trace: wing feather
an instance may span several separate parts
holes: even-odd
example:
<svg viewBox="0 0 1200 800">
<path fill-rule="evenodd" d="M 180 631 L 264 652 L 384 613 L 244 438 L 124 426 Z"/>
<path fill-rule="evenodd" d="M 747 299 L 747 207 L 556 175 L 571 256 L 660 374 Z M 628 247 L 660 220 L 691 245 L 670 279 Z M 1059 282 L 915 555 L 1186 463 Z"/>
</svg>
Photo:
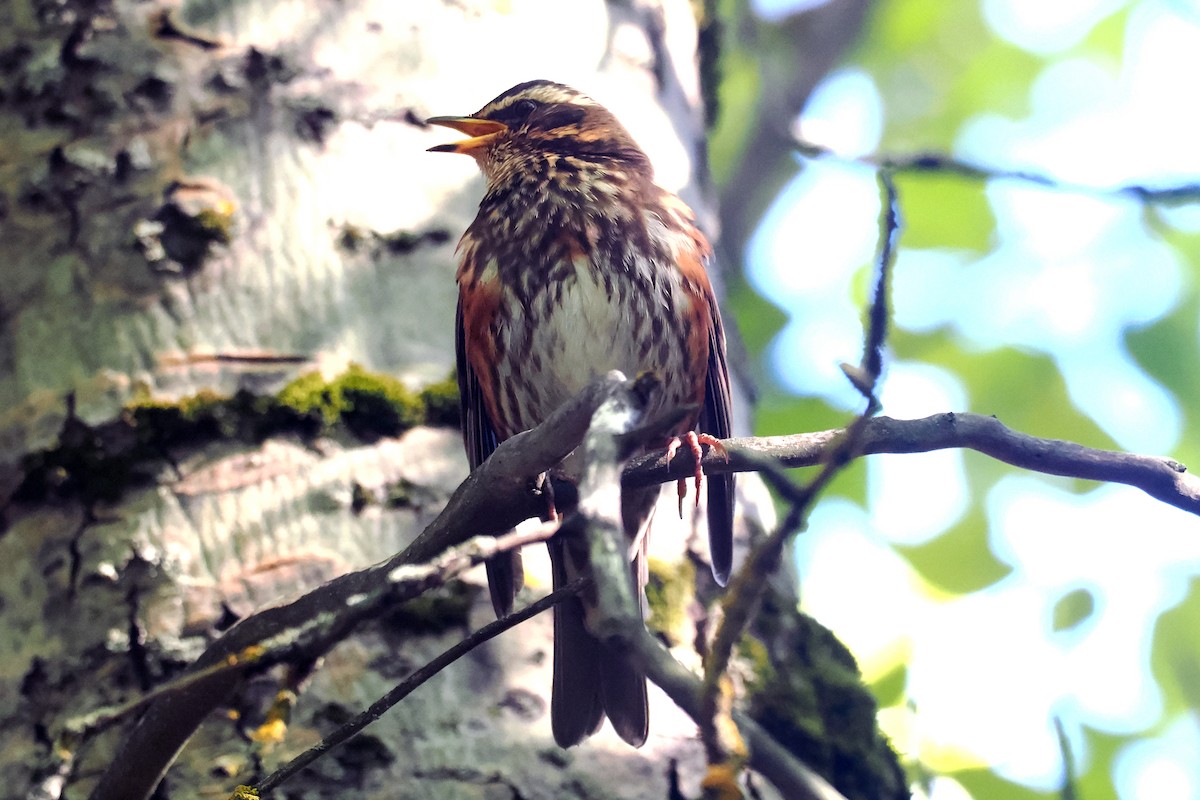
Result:
<svg viewBox="0 0 1200 800">
<path fill-rule="evenodd" d="M 708 366 L 705 384 L 705 397 L 699 421 L 699 430 L 720 439 L 731 437 L 731 416 L 732 404 L 724 333 L 720 315 L 714 296 L 709 293 L 709 304 L 711 319 Z M 713 575 L 719 584 L 726 585 L 732 567 L 735 479 L 733 472 L 707 476 L 707 518 Z"/>
<path fill-rule="evenodd" d="M 456 316 L 456 372 L 460 392 L 461 428 L 470 467 L 473 471 L 488 458 L 498 445 L 496 429 L 490 416 L 482 385 L 467 353 L 466 322 L 464 318 L 464 295 L 461 291 Z M 519 550 L 495 556 L 485 562 L 491 600 L 497 616 L 502 617 L 511 612 L 515 598 L 523 583 L 523 566 Z M 473 326 L 483 324 L 482 320 L 472 320 Z"/>
</svg>

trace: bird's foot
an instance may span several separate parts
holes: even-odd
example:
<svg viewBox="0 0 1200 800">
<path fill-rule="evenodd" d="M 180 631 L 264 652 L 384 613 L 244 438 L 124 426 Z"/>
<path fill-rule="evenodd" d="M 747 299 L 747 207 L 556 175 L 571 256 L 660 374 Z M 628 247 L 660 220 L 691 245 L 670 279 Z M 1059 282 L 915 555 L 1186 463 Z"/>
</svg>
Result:
<svg viewBox="0 0 1200 800">
<path fill-rule="evenodd" d="M 729 457 L 727 449 L 719 439 L 708 434 L 689 431 L 681 437 L 674 437 L 668 444 L 665 456 L 668 467 L 679 449 L 685 442 L 694 458 L 695 467 L 694 478 L 696 493 L 696 506 L 700 501 L 700 491 L 703 481 L 702 459 L 703 454 L 701 445 L 708 445 L 713 451 L 727 461 Z M 680 519 L 683 517 L 683 503 L 687 493 L 687 479 L 680 479 L 677 484 L 678 499 Z"/>
</svg>

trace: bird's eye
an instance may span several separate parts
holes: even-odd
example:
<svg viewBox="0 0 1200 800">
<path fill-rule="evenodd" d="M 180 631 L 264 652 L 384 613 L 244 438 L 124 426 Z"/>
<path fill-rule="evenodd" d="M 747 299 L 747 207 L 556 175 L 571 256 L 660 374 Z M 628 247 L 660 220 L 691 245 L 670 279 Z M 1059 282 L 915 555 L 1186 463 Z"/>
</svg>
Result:
<svg viewBox="0 0 1200 800">
<path fill-rule="evenodd" d="M 524 120 L 534 112 L 538 106 L 537 102 L 527 99 L 519 101 L 512 106 L 510 112 L 513 118 L 519 120 Z"/>
</svg>

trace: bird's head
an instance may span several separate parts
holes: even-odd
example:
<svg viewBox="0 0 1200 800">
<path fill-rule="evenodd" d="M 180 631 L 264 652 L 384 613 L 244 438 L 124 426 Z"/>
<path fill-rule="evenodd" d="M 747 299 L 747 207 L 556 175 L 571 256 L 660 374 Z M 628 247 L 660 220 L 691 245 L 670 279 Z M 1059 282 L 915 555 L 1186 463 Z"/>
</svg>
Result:
<svg viewBox="0 0 1200 800">
<path fill-rule="evenodd" d="M 445 126 L 466 134 L 471 138 L 430 148 L 432 152 L 466 153 L 476 159 L 491 189 L 515 178 L 551 173 L 563 158 L 570 158 L 574 164 L 593 165 L 598 168 L 630 170 L 649 176 L 651 168 L 647 157 L 625 129 L 607 109 L 585 95 L 561 84 L 540 80 L 518 85 L 501 94 L 474 114 L 463 117 L 435 117 L 428 120 L 430 124 Z"/>
</svg>

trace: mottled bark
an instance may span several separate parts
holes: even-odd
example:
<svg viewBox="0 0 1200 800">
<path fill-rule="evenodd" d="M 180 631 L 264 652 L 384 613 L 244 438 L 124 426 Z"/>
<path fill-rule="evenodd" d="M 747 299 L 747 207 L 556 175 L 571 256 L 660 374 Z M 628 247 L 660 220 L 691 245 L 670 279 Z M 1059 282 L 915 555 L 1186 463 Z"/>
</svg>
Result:
<svg viewBox="0 0 1200 800">
<path fill-rule="evenodd" d="M 453 363 L 454 242 L 473 214 L 482 188 L 472 164 L 424 153 L 446 136 L 423 125 L 426 115 L 467 113 L 517 81 L 543 76 L 578 86 L 613 109 L 655 159 L 661 183 L 682 193 L 716 229 L 702 167 L 704 135 L 692 5 L 682 0 L 559 3 L 553 0 L 182 3 L 15 0 L 0 10 L 0 497 L 6 497 L 0 555 L 6 566 L 0 601 L 0 777 L 15 795 L 84 798 L 113 757 L 124 726 L 58 751 L 64 725 L 74 716 L 136 696 L 181 671 L 235 618 L 398 552 L 427 524 L 467 471 L 457 434 L 451 427 L 399 424 L 394 436 L 329 421 L 279 390 L 310 370 L 334 376 L 353 362 L 398 377 L 413 390 L 446 377 Z M 680 761 L 686 791 L 695 794 L 702 759 L 691 723 L 660 694 L 652 698 L 652 740 L 642 751 L 627 750 L 609 731 L 570 753 L 557 750 L 548 734 L 549 619 L 538 618 L 492 643 L 417 691 L 378 724 L 287 786 L 293 797 L 665 797 L 672 758 Z M 212 715 L 184 750 L 160 790 L 163 797 L 213 796 L 290 757 L 489 614 L 473 585 L 434 604 L 368 626 L 331 652 L 306 680 L 282 743 L 250 740 L 280 683 L 277 673 L 254 678 L 229 703 L 238 716 Z M 664 526 L 655 533 L 665 563 L 677 563 L 690 536 Z M 170 413 L 130 412 L 153 401 Z M 533 569 L 534 590 L 549 580 Z"/>
</svg>

